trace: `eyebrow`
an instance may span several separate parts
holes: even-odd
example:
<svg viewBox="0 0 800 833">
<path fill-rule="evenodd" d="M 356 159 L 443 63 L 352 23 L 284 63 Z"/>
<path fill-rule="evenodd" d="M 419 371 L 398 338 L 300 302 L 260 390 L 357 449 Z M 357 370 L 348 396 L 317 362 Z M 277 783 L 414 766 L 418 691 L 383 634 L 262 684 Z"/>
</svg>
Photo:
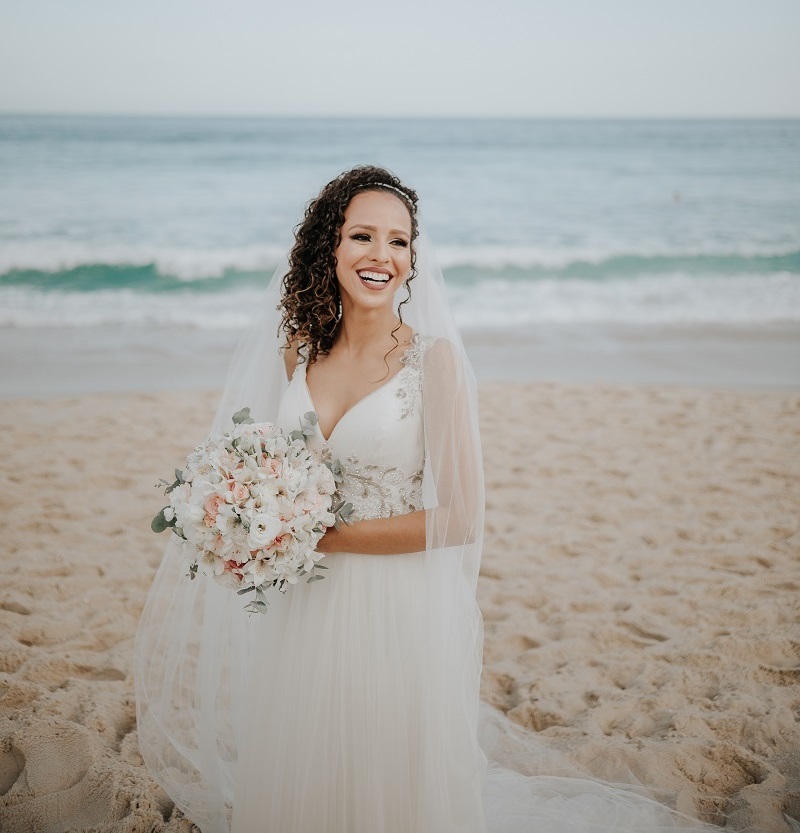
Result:
<svg viewBox="0 0 800 833">
<path fill-rule="evenodd" d="M 378 230 L 375 226 L 362 224 L 354 224 L 350 229 L 360 228 L 375 232 Z M 408 231 L 399 229 L 390 229 L 389 232 L 391 234 L 399 234 L 401 235 L 410 236 L 410 233 Z"/>
</svg>

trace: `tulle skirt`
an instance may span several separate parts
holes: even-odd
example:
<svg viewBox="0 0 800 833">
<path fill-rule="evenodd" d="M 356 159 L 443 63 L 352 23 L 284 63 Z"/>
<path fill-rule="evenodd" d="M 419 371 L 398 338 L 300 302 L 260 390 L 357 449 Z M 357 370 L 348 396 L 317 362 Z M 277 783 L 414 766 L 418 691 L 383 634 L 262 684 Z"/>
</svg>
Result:
<svg viewBox="0 0 800 833">
<path fill-rule="evenodd" d="M 461 623 L 434 609 L 426 591 L 432 579 L 424 553 L 377 555 L 338 553 L 325 558 L 329 568 L 323 581 L 293 585 L 285 595 L 277 593 L 267 613 L 255 624 L 252 675 L 247 685 L 247 715 L 233 805 L 233 833 L 416 833 L 482 833 L 481 788 L 486 762 L 476 737 L 478 664 L 474 655 L 480 613 L 464 585 Z"/>
<path fill-rule="evenodd" d="M 248 683 L 245 727 L 233 804 L 233 833 L 589 833 L 705 829 L 700 823 L 678 816 L 636 787 L 552 774 L 570 772 L 569 764 L 486 704 L 477 705 L 483 620 L 466 585 L 447 616 L 441 608 L 440 588 L 423 553 L 383 556 L 342 553 L 331 556 L 325 580 L 291 587 L 285 595 L 277 594 L 267 614 L 256 623 L 253 672 Z"/>
</svg>

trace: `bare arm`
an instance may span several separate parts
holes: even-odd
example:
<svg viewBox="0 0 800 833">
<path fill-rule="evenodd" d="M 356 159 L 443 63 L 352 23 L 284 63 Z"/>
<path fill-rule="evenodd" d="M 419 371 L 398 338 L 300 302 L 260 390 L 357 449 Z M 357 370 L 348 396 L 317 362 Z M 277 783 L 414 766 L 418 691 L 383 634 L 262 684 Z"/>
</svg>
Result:
<svg viewBox="0 0 800 833">
<path fill-rule="evenodd" d="M 426 547 L 426 509 L 385 518 L 369 519 L 355 522 L 349 525 L 341 523 L 339 529 L 331 528 L 323 536 L 316 547 L 317 551 L 326 553 L 341 552 L 366 553 L 388 555 L 424 551 Z"/>
</svg>

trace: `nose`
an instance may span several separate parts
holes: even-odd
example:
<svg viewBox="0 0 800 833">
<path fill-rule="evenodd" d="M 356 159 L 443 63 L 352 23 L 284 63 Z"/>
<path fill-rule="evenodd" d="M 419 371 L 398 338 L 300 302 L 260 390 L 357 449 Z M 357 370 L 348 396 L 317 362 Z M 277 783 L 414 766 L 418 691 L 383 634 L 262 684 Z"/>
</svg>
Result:
<svg viewBox="0 0 800 833">
<path fill-rule="evenodd" d="M 390 250 L 388 241 L 380 240 L 376 240 L 373 244 L 370 254 L 372 260 L 378 263 L 388 263 L 390 259 Z"/>
</svg>

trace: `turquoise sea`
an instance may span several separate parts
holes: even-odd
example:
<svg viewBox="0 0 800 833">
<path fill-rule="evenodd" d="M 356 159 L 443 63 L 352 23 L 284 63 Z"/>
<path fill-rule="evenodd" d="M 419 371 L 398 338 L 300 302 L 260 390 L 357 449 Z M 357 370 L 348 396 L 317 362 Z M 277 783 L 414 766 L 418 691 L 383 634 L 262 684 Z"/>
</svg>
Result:
<svg viewBox="0 0 800 833">
<path fill-rule="evenodd" d="M 464 330 L 530 332 L 553 325 L 620 324 L 627 326 L 752 325 L 800 322 L 800 120 L 402 120 L 122 117 L 1 115 L 0 120 L 0 328 L 188 326 L 203 329 L 233 329 L 246 322 L 248 304 L 286 249 L 307 200 L 341 170 L 364 161 L 388 166 L 419 191 L 425 223 L 439 253 L 458 320 Z"/>
</svg>

